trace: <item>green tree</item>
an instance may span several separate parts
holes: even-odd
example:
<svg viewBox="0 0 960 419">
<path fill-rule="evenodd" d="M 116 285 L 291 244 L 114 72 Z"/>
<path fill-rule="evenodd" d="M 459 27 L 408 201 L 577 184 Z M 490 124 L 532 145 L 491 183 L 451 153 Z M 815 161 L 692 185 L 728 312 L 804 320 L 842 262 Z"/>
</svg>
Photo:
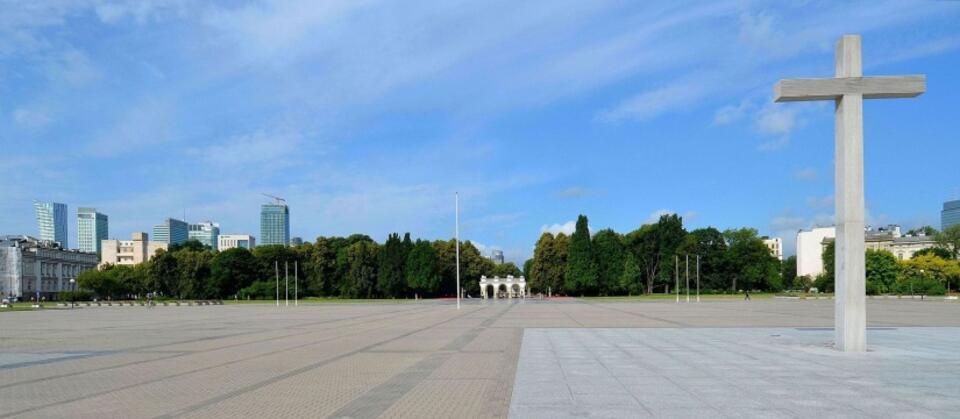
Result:
<svg viewBox="0 0 960 419">
<path fill-rule="evenodd" d="M 796 256 L 788 256 L 781 264 L 781 275 L 783 286 L 787 289 L 803 289 L 803 285 L 797 281 L 797 273 Z"/>
<path fill-rule="evenodd" d="M 928 248 L 922 249 L 914 253 L 911 258 L 915 258 L 920 256 L 929 255 L 935 256 L 944 259 L 952 259 L 952 254 L 949 250 L 939 247 L 930 247 Z"/>
<path fill-rule="evenodd" d="M 899 273 L 899 265 L 895 256 L 888 251 L 882 250 L 867 249 L 865 255 L 866 287 L 866 293 L 873 295 L 886 293 L 892 291 Z"/>
<path fill-rule="evenodd" d="M 534 249 L 534 256 L 529 275 L 530 286 L 532 290 L 545 293 L 551 292 L 560 294 L 564 282 L 567 259 L 566 258 L 566 249 L 568 241 L 565 235 L 560 233 L 556 236 L 546 231 L 540 237 Z"/>
<path fill-rule="evenodd" d="M 163 295 L 170 296 L 177 296 L 179 293 L 178 287 L 179 279 L 179 272 L 176 257 L 170 252 L 165 251 L 161 249 L 151 258 L 148 273 L 147 287 L 148 292 L 158 292 Z"/>
<path fill-rule="evenodd" d="M 252 253 L 247 248 L 233 248 L 218 253 L 210 263 L 210 282 L 216 289 L 216 296 L 220 298 L 227 298 L 236 294 L 242 289 L 248 287 L 257 280 L 258 264 Z"/>
<path fill-rule="evenodd" d="M 571 235 L 566 268 L 566 273 L 564 285 L 564 291 L 569 294 L 595 294 L 597 289 L 597 266 L 593 252 L 587 217 L 582 214 L 578 216 L 575 232 Z"/>
<path fill-rule="evenodd" d="M 314 295 L 333 295 L 339 293 L 339 280 L 337 260 L 338 253 L 347 246 L 347 240 L 340 237 L 318 237 L 313 246 L 312 251 L 304 262 L 305 284 L 308 293 Z"/>
<path fill-rule="evenodd" d="M 196 239 L 189 239 L 182 243 L 174 244 L 170 245 L 167 250 L 172 253 L 182 250 L 188 250 L 198 252 L 205 250 L 213 250 L 210 246 L 205 245 Z"/>
<path fill-rule="evenodd" d="M 621 282 L 626 261 L 623 237 L 611 229 L 605 229 L 598 232 L 593 238 L 593 252 L 595 256 L 597 275 L 597 293 L 601 295 L 611 295 L 625 292 Z"/>
<path fill-rule="evenodd" d="M 377 270 L 379 255 L 379 247 L 375 242 L 369 241 L 359 241 L 349 246 L 345 251 L 346 262 L 348 267 L 346 274 L 344 295 L 354 298 L 372 298 L 374 294 L 377 278 Z"/>
<path fill-rule="evenodd" d="M 108 266 L 105 270 L 92 269 L 81 273 L 77 278 L 77 285 L 78 289 L 90 291 L 102 299 L 112 296 L 113 292 L 116 287 L 113 277 L 109 271 L 113 268 Z"/>
<path fill-rule="evenodd" d="M 678 253 L 691 255 L 691 263 L 694 267 L 696 255 L 700 257 L 700 285 L 702 289 L 721 290 L 728 289 L 730 285 L 728 278 L 726 253 L 728 249 L 723 233 L 711 227 L 692 230 L 685 238 L 679 249 Z"/>
<path fill-rule="evenodd" d="M 951 258 L 955 260 L 960 259 L 960 224 L 956 224 L 945 229 L 936 236 L 937 241 L 941 247 L 951 252 Z"/>
<path fill-rule="evenodd" d="M 732 290 L 742 289 L 749 290 L 781 290 L 783 286 L 780 276 L 780 261 L 772 255 L 769 249 L 756 234 L 749 234 L 751 229 L 740 229 L 733 235 L 724 234 L 730 244 L 727 256 L 727 264 L 732 281 Z"/>
<path fill-rule="evenodd" d="M 938 230 L 930 226 L 927 225 L 917 228 L 909 230 L 906 234 L 912 236 L 918 236 L 922 235 L 926 236 L 935 237 L 939 234 Z"/>
<path fill-rule="evenodd" d="M 189 248 L 182 248 L 171 253 L 177 261 L 176 295 L 180 298 L 213 298 L 219 295 L 218 287 L 210 282 L 210 263 L 213 258 L 212 251 L 202 250 L 193 250 Z"/>
<path fill-rule="evenodd" d="M 418 239 L 414 245 L 407 258 L 405 270 L 406 281 L 409 288 L 421 296 L 427 296 L 432 295 L 439 291 L 441 279 L 438 255 L 432 244 L 428 241 Z"/>
<path fill-rule="evenodd" d="M 674 214 L 667 214 L 661 216 L 656 224 L 647 224 L 628 234 L 626 238 L 627 247 L 633 252 L 644 273 L 646 284 L 644 292 L 648 294 L 653 292 L 655 285 L 661 285 L 666 290 L 673 282 L 675 257 L 687 234 L 683 227 L 682 218 Z"/>
<path fill-rule="evenodd" d="M 636 258 L 632 252 L 626 252 L 626 256 L 624 259 L 624 266 L 619 279 L 619 289 L 631 295 L 636 294 L 641 294 L 644 288 L 641 282 L 643 274 L 642 270 L 637 262 Z"/>
<path fill-rule="evenodd" d="M 523 276 L 528 280 L 529 280 L 531 271 L 533 264 L 533 259 L 532 258 L 526 260 L 523 265 Z"/>
<path fill-rule="evenodd" d="M 404 273 L 404 267 L 407 257 L 404 244 L 397 232 L 389 235 L 379 254 L 379 264 L 377 282 L 377 289 L 382 296 L 389 297 L 398 297 L 404 295 L 406 283 Z M 409 240 L 409 234 L 406 239 Z"/>
<path fill-rule="evenodd" d="M 297 253 L 293 248 L 282 244 L 277 245 L 263 245 L 255 247 L 252 252 L 258 264 L 258 268 L 257 279 L 266 281 L 273 280 L 275 283 L 278 275 L 282 280 L 287 270 L 292 278 L 294 263 L 297 259 Z"/>
<path fill-rule="evenodd" d="M 520 269 L 512 262 L 506 262 L 499 264 L 495 264 L 491 272 L 492 276 L 497 276 L 503 278 L 509 276 L 519 277 L 523 275 Z"/>
</svg>

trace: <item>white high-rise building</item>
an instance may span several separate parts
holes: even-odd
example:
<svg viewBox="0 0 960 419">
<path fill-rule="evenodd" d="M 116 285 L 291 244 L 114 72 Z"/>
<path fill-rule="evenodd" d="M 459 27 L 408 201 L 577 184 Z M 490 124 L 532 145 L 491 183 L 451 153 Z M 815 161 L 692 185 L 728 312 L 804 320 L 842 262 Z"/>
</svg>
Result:
<svg viewBox="0 0 960 419">
<path fill-rule="evenodd" d="M 67 212 L 67 205 L 60 203 L 34 201 L 34 205 L 39 231 L 40 240 L 55 242 L 65 249 L 68 247 Z"/>
<path fill-rule="evenodd" d="M 798 232 L 796 243 L 797 271 L 797 276 L 808 276 L 811 278 L 815 277 L 824 271 L 823 260 L 822 261 L 823 241 L 827 238 L 835 238 L 836 234 L 835 227 L 831 226 L 829 227 L 818 227 L 808 231 L 802 230 Z"/>
<path fill-rule="evenodd" d="M 764 238 L 763 241 L 766 246 L 770 249 L 772 255 L 778 259 L 782 261 L 783 260 L 783 256 L 782 239 L 778 237 L 773 238 Z"/>
<path fill-rule="evenodd" d="M 96 208 L 83 207 L 79 207 L 77 215 L 78 223 L 77 238 L 78 236 L 78 248 L 80 251 L 100 254 L 102 241 L 108 239 L 108 215 L 97 212 Z"/>
</svg>

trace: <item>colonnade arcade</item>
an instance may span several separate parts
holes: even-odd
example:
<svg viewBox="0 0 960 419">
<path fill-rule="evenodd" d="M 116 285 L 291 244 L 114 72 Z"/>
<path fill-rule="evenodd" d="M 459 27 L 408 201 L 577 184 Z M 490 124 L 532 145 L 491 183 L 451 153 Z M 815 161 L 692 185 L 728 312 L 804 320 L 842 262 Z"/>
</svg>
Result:
<svg viewBox="0 0 960 419">
<path fill-rule="evenodd" d="M 483 299 L 494 298 L 492 299 L 505 298 L 525 298 L 527 294 L 526 282 L 524 276 L 516 277 L 510 275 L 505 278 L 496 277 L 490 278 L 482 276 L 479 282 L 480 286 L 481 295 Z"/>
</svg>

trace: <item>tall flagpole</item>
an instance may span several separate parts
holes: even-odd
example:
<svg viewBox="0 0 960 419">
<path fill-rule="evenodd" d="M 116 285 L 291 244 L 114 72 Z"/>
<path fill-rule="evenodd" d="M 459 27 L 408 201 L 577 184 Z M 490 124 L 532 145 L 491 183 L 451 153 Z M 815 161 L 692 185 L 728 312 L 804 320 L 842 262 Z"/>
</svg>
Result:
<svg viewBox="0 0 960 419">
<path fill-rule="evenodd" d="M 275 264 L 276 284 L 276 306 L 279 307 L 279 276 L 278 265 L 278 261 L 275 260 Z"/>
<path fill-rule="evenodd" d="M 686 255 L 685 256 L 685 270 L 686 292 L 686 302 L 688 303 L 690 302 L 689 283 L 689 254 L 688 254 Z"/>
<path fill-rule="evenodd" d="M 295 306 L 298 306 L 298 261 L 295 261 Z"/>
<path fill-rule="evenodd" d="M 456 290 L 457 294 L 456 298 L 457 302 L 457 309 L 459 310 L 461 306 L 460 297 L 461 297 L 460 282 L 460 251 L 459 228 L 459 197 L 458 192 L 455 192 L 455 231 L 456 253 Z"/>
<path fill-rule="evenodd" d="M 699 304 L 700 300 L 700 256 L 698 253 L 696 261 L 696 289 L 697 287 L 696 296 L 696 300 Z"/>
<path fill-rule="evenodd" d="M 675 287 L 676 303 L 680 303 L 679 290 L 679 286 L 678 259 L 678 255 L 675 254 Z"/>
</svg>

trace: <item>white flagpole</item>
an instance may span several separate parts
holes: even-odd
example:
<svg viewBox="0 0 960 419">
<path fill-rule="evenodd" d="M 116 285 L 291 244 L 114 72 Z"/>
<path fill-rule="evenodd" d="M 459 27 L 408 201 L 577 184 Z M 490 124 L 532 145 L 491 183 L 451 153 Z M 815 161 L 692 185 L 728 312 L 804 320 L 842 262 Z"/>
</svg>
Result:
<svg viewBox="0 0 960 419">
<path fill-rule="evenodd" d="M 688 303 L 690 302 L 689 277 L 689 254 L 685 255 L 685 271 L 686 293 L 686 302 Z"/>
<path fill-rule="evenodd" d="M 460 289 L 460 265 L 459 261 L 460 251 L 459 228 L 459 196 L 457 191 L 455 194 L 455 231 L 456 253 L 456 290 L 457 294 L 456 298 L 457 302 L 457 309 L 459 310 L 461 306 L 460 297 L 461 292 Z"/>
<path fill-rule="evenodd" d="M 679 292 L 679 288 L 678 259 L 678 255 L 675 255 L 675 287 L 676 303 L 680 302 Z"/>
<path fill-rule="evenodd" d="M 696 261 L 697 266 L 696 267 L 697 271 L 696 272 L 696 285 L 697 289 L 696 294 L 696 300 L 699 304 L 700 300 L 700 256 L 698 253 Z"/>
</svg>

